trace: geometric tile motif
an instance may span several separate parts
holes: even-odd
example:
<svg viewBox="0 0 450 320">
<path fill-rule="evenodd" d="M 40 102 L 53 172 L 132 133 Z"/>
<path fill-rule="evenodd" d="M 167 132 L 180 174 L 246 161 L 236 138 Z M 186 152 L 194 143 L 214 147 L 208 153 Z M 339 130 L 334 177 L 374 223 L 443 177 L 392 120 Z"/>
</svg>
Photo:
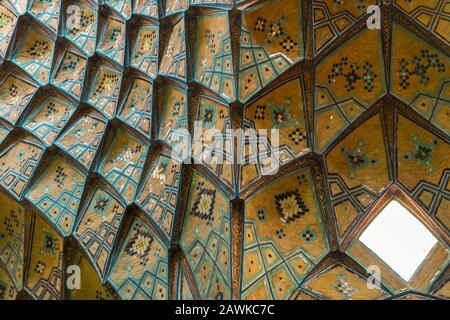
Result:
<svg viewBox="0 0 450 320">
<path fill-rule="evenodd" d="M 108 281 L 122 299 L 125 300 L 146 299 L 163 300 L 168 300 L 168 250 L 166 246 L 150 228 L 140 218 L 135 219 L 119 252 L 116 260 L 108 277 Z"/>
<path fill-rule="evenodd" d="M 155 78 L 157 74 L 158 68 L 159 37 L 159 30 L 158 25 L 154 24 L 143 24 L 139 29 L 134 45 L 133 50 L 131 54 L 131 61 L 130 65 L 143 72 L 150 76 L 150 77 Z"/>
<path fill-rule="evenodd" d="M 134 3 L 133 13 L 142 15 L 157 19 L 158 17 L 158 0 L 136 0 Z"/>
<path fill-rule="evenodd" d="M 116 110 L 120 91 L 120 87 L 122 75 L 119 71 L 102 65 L 97 70 L 94 81 L 91 86 L 87 103 L 99 111 L 108 118 L 111 119 L 114 117 Z"/>
<path fill-rule="evenodd" d="M 79 12 L 80 16 L 80 25 L 78 26 L 75 24 L 64 24 L 63 36 L 65 37 L 86 54 L 86 55 L 91 56 L 93 55 L 95 50 L 97 39 L 98 9 L 86 1 L 74 0 L 72 3 L 80 8 Z M 67 12 L 66 21 L 68 17 L 77 13 L 73 12 Z"/>
<path fill-rule="evenodd" d="M 115 135 L 112 143 L 102 161 L 98 169 L 98 171 L 116 190 L 122 197 L 126 204 L 130 204 L 134 199 L 136 191 L 142 172 L 145 160 L 147 156 L 148 147 L 138 140 L 123 131 L 120 128 Z"/>
<path fill-rule="evenodd" d="M 154 163 L 136 198 L 136 204 L 160 227 L 162 232 L 170 239 L 172 234 L 173 220 L 178 199 L 180 179 L 181 177 L 181 163 L 162 153 Z"/>
<path fill-rule="evenodd" d="M 153 83 L 141 77 L 135 77 L 130 84 L 128 90 L 126 97 L 122 105 L 119 113 L 117 117 L 125 123 L 141 133 L 147 137 L 150 136 L 152 112 L 153 92 Z"/>
<path fill-rule="evenodd" d="M 9 277 L 8 273 L 4 270 L 2 266 L 0 266 L 0 300 L 15 300 L 17 295 L 18 290 L 15 285 L 11 278 Z"/>
<path fill-rule="evenodd" d="M 14 125 L 36 92 L 38 88 L 35 84 L 11 74 L 7 74 L 6 76 L 0 78 L 0 118 L 5 120 Z"/>
<path fill-rule="evenodd" d="M 104 0 L 104 4 L 108 6 L 118 13 L 124 18 L 127 20 L 129 19 L 131 14 L 132 8 L 131 0 Z"/>
<path fill-rule="evenodd" d="M 20 139 L 0 153 L 0 185 L 8 190 L 16 199 L 20 199 L 24 190 L 33 174 L 43 154 L 44 147 L 38 143 L 30 140 L 24 140 Z"/>
<path fill-rule="evenodd" d="M 63 239 L 51 226 L 38 215 L 36 214 L 32 235 L 30 258 L 26 288 L 33 298 L 41 300 L 57 300 L 61 299 L 62 280 L 63 270 Z"/>
<path fill-rule="evenodd" d="M 14 32 L 17 22 L 18 18 L 15 13 L 2 4 L 0 4 L 0 61 L 1 63 L 6 54 L 9 44 Z"/>
<path fill-rule="evenodd" d="M 99 41 L 99 45 L 97 49 L 97 52 L 109 58 L 120 65 L 123 65 L 124 61 L 125 45 L 125 21 L 109 15 L 103 29 L 100 33 Z"/>
<path fill-rule="evenodd" d="M 168 85 L 165 89 L 165 94 L 161 122 L 159 132 L 159 139 L 166 143 L 175 151 L 182 155 L 188 151 L 184 149 L 187 148 L 184 143 L 189 136 L 185 137 L 181 131 L 183 129 L 187 129 L 188 122 L 187 101 L 187 92 L 173 85 Z"/>
<path fill-rule="evenodd" d="M 85 57 L 73 51 L 66 50 L 63 55 L 59 58 L 53 75 L 51 81 L 52 84 L 66 93 L 78 100 L 81 98 L 84 82 L 87 60 Z"/>
<path fill-rule="evenodd" d="M 174 23 L 170 31 L 168 40 L 161 63 L 160 68 L 160 74 L 169 76 L 185 81 L 186 79 L 186 65 L 185 26 L 185 20 L 183 16 L 179 20 Z"/>
<path fill-rule="evenodd" d="M 381 40 L 381 32 L 367 29 L 360 32 L 330 55 L 318 65 L 315 71 L 315 116 L 314 120 L 315 126 L 315 150 L 321 153 L 325 151 L 335 139 L 369 107 L 386 93 L 386 87 Z"/>
<path fill-rule="evenodd" d="M 393 4 L 406 13 L 409 17 L 413 19 L 444 41 L 448 45 L 450 44 L 449 35 L 449 31 L 450 27 L 449 22 L 450 9 L 448 0 L 440 1 L 415 1 L 395 0 Z"/>
<path fill-rule="evenodd" d="M 450 76 L 450 66 L 448 62 L 448 57 L 444 53 L 433 47 L 429 43 L 398 24 L 394 24 L 393 33 L 391 80 L 391 90 L 393 94 L 399 98 L 417 112 L 447 134 L 450 134 L 450 81 L 448 80 Z"/>
<path fill-rule="evenodd" d="M 188 9 L 189 5 L 189 0 L 166 0 L 165 3 L 166 3 L 165 8 L 165 15 L 170 15 L 179 12 L 181 12 Z"/>
<path fill-rule="evenodd" d="M 14 281 L 15 287 L 21 290 L 23 285 L 24 251 L 24 235 L 25 231 L 24 226 L 25 215 L 24 208 L 19 204 L 0 192 L 0 201 L 2 208 L 0 211 L 0 260 L 3 264 L 10 278 Z M 2 295 L 0 291 L 0 300 Z"/>
<path fill-rule="evenodd" d="M 196 283 L 199 290 L 201 299 L 231 299 L 231 238 L 230 207 L 229 200 L 223 193 L 197 172 L 194 172 L 190 185 L 188 200 L 184 217 L 182 233 L 180 239 L 180 246 L 185 253 Z"/>
<path fill-rule="evenodd" d="M 102 281 L 105 277 L 107 268 L 116 240 L 125 209 L 125 207 L 107 192 L 101 189 L 97 189 L 90 199 L 87 209 L 82 213 L 78 224 L 74 232 L 74 236 L 78 241 L 93 264 L 94 268 L 99 275 Z"/>
<path fill-rule="evenodd" d="M 28 74 L 41 85 L 45 85 L 49 82 L 50 70 L 53 56 L 54 44 L 55 46 L 54 40 L 50 38 L 39 29 L 29 27 L 25 35 L 21 39 L 20 43 L 16 48 L 12 60 L 14 63 Z"/>
<path fill-rule="evenodd" d="M 298 288 L 308 271 L 317 262 L 328 252 L 328 242 L 316 191 L 314 179 L 310 168 L 306 167 L 284 176 L 265 185 L 248 198 L 245 203 L 246 209 L 243 237 L 243 255 L 241 299 L 287 299 L 296 294 Z"/>
<path fill-rule="evenodd" d="M 51 146 L 76 109 L 75 106 L 65 101 L 53 97 L 49 97 L 40 104 L 33 113 L 28 116 L 22 125 L 22 127 L 32 133 L 38 138 L 47 146 Z"/>
<path fill-rule="evenodd" d="M 301 8 L 297 0 L 274 1 L 266 2 L 244 10 L 242 20 L 242 27 L 240 41 L 239 94 L 239 100 L 244 102 L 295 63 L 303 58 L 303 35 L 301 19 Z"/>
<path fill-rule="evenodd" d="M 231 119 L 228 107 L 216 101 L 205 96 L 201 96 L 198 102 L 198 109 L 196 121 L 201 124 L 201 130 L 200 127 L 195 128 L 192 141 L 193 158 L 196 162 L 201 164 L 234 190 L 234 182 L 233 157 L 234 150 L 229 141 L 232 141 L 230 132 L 231 126 Z M 216 137 L 217 131 L 223 135 L 222 141 Z"/>
<path fill-rule="evenodd" d="M 202 15 L 197 17 L 197 35 L 196 50 L 195 73 L 195 80 L 221 95 L 224 98 L 229 101 L 234 101 L 235 97 L 231 45 L 231 41 L 229 35 L 228 14 L 220 12 L 218 13 L 208 14 Z"/>
<path fill-rule="evenodd" d="M 86 179 L 86 177 L 74 167 L 61 158 L 58 157 L 49 164 L 44 172 L 26 194 L 26 198 L 35 205 L 38 210 L 42 212 L 60 233 L 64 236 L 69 236 L 72 232 Z"/>
<path fill-rule="evenodd" d="M 347 1 L 325 0 L 313 0 L 313 18 L 314 40 L 314 52 L 316 54 L 333 42 L 342 34 L 358 21 L 362 16 L 366 15 L 366 12 L 369 6 L 378 4 L 379 1 L 375 0 L 361 1 Z"/>
<path fill-rule="evenodd" d="M 245 110 L 244 127 L 255 130 L 266 130 L 268 136 L 267 140 L 271 140 L 271 129 L 277 129 L 279 137 L 278 145 L 268 144 L 272 156 L 279 159 L 280 165 L 287 163 L 292 160 L 309 151 L 309 146 L 306 121 L 306 113 L 303 100 L 302 87 L 299 79 L 288 82 L 268 93 L 248 106 Z M 241 187 L 245 187 L 260 178 L 260 173 L 265 171 L 265 162 L 260 159 L 257 164 L 252 163 L 248 164 L 242 164 L 241 169 Z M 256 153 L 253 151 L 259 148 L 257 140 L 249 139 L 248 143 L 252 146 L 244 150 L 249 154 L 244 154 L 245 158 L 254 159 Z M 260 133 L 258 136 L 263 139 Z"/>
<path fill-rule="evenodd" d="M 59 18 L 61 6 L 61 0 L 31 0 L 28 11 L 29 13 L 44 25 L 48 27 L 56 34 L 58 28 Z"/>
<path fill-rule="evenodd" d="M 56 145 L 70 155 L 82 165 L 89 170 L 95 157 L 98 148 L 102 140 L 102 138 L 105 132 L 106 124 L 106 120 L 102 117 L 92 114 L 88 114 L 78 120 L 67 129 L 57 140 Z"/>
<path fill-rule="evenodd" d="M 303 285 L 306 290 L 324 299 L 337 300 L 372 300 L 386 298 L 388 293 L 381 289 L 372 289 L 367 287 L 367 280 L 360 275 L 346 267 L 339 264 L 335 264 L 322 272 L 319 275 L 308 281 Z"/>
</svg>

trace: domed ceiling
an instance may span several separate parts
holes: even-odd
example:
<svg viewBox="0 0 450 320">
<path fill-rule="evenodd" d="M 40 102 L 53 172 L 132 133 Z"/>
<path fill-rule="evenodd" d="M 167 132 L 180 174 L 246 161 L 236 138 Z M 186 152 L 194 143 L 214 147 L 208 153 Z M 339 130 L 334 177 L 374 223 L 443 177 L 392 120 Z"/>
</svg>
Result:
<svg viewBox="0 0 450 320">
<path fill-rule="evenodd" d="M 450 0 L 312 0 L 0 0 L 0 299 L 450 299 L 449 265 L 450 187 Z M 400 204 L 434 241 L 407 278 L 385 255 L 364 239 L 391 203 Z M 419 249 L 409 246 L 403 225 L 397 224 L 377 240 L 396 236 L 411 256 Z M 193 142 L 192 160 L 207 158 L 211 161 L 184 161 L 181 155 L 190 147 L 181 143 L 196 133 L 201 137 Z M 277 128 L 279 144 L 261 143 L 259 132 Z M 73 289 L 67 286 L 74 265 L 79 268 L 81 288 Z M 382 28 L 368 28 L 367 19 L 379 9 Z M 218 141 L 209 128 L 227 136 L 219 151 L 210 147 Z M 375 265 L 381 281 L 376 287 L 370 285 Z M 232 136 L 231 129 L 242 133 L 243 141 Z"/>
</svg>

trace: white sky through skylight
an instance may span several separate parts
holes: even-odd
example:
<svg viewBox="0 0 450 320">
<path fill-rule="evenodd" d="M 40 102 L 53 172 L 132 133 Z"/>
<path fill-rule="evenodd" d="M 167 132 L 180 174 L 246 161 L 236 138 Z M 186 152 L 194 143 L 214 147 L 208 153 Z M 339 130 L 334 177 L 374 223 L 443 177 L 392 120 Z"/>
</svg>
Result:
<svg viewBox="0 0 450 320">
<path fill-rule="evenodd" d="M 404 207 L 398 202 L 394 200 L 390 202 L 372 222 L 362 234 L 359 240 L 376 254 L 406 281 L 409 281 L 412 276 L 417 269 L 437 242 L 437 240 L 429 230 L 415 217 Z"/>
</svg>

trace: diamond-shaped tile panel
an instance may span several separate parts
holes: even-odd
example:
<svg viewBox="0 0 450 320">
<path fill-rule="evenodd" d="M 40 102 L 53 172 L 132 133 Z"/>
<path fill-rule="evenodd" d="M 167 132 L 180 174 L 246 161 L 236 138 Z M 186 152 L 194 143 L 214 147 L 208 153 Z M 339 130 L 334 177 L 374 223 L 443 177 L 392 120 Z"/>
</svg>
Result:
<svg viewBox="0 0 450 320">
<path fill-rule="evenodd" d="M 125 100 L 117 117 L 122 120 L 126 124 L 138 131 L 148 138 L 150 137 L 152 111 L 153 91 L 153 83 L 144 78 L 138 77 L 134 77 L 129 86 Z"/>
<path fill-rule="evenodd" d="M 12 60 L 15 64 L 21 68 L 27 73 L 36 81 L 41 85 L 46 85 L 49 80 L 54 48 L 54 40 L 47 36 L 43 31 L 32 26 L 30 26 L 21 38 L 19 43 L 15 49 Z"/>
<path fill-rule="evenodd" d="M 125 30 L 126 26 L 125 21 L 118 17 L 111 15 L 106 18 L 102 29 L 99 35 L 99 45 L 97 49 L 97 52 L 109 58 L 120 65 L 123 65 L 124 61 L 125 50 L 126 34 Z"/>
<path fill-rule="evenodd" d="M 45 26 L 47 27 L 56 34 L 58 28 L 59 18 L 61 6 L 61 0 L 30 0 L 28 12 L 33 16 Z"/>
<path fill-rule="evenodd" d="M 185 24 L 185 20 L 184 16 L 176 21 L 168 32 L 169 36 L 159 70 L 161 74 L 173 77 L 182 80 L 186 80 L 187 73 L 186 66 L 186 41 Z"/>
<path fill-rule="evenodd" d="M 128 205 L 134 200 L 134 198 L 142 172 L 145 160 L 147 156 L 148 147 L 143 143 L 137 139 L 131 136 L 120 128 L 115 135 L 112 143 L 109 148 L 98 169 L 98 171 L 119 193 Z"/>
<path fill-rule="evenodd" d="M 89 96 L 86 102 L 99 111 L 108 118 L 111 119 L 114 117 L 117 107 L 122 75 L 118 70 L 102 65 L 96 70 L 95 77 L 90 87 Z"/>
<path fill-rule="evenodd" d="M 59 137 L 56 143 L 62 150 L 71 156 L 88 170 L 91 166 L 104 135 L 106 126 L 106 120 L 99 116 L 92 114 L 88 114 L 78 120 L 65 132 Z"/>
<path fill-rule="evenodd" d="M 26 118 L 22 126 L 22 127 L 30 132 L 40 139 L 44 144 L 48 146 L 52 145 L 63 128 L 76 109 L 76 107 L 69 102 L 53 97 L 48 97 Z"/>
<path fill-rule="evenodd" d="M 1 63 L 5 56 L 16 26 L 18 18 L 16 14 L 11 10 L 3 4 L 0 4 L 0 61 Z"/>
<path fill-rule="evenodd" d="M 216 12 L 208 14 L 200 15 L 197 18 L 196 60 L 195 63 L 195 80 L 221 95 L 224 98 L 229 101 L 235 100 L 235 89 L 233 73 L 233 69 L 231 47 L 231 41 L 229 33 L 228 16 L 228 12 Z"/>
<path fill-rule="evenodd" d="M 90 56 L 94 54 L 97 42 L 98 9 L 97 5 L 92 5 L 88 2 L 76 0 L 72 2 L 72 8 L 67 7 L 64 13 L 65 19 L 64 27 L 62 35 L 70 41 L 87 55 Z"/>
<path fill-rule="evenodd" d="M 60 89 L 78 100 L 81 98 L 82 91 L 83 89 L 86 71 L 87 61 L 86 57 L 74 51 L 69 50 L 65 50 L 54 65 L 54 72 L 52 76 L 51 83 Z"/>
<path fill-rule="evenodd" d="M 133 44 L 133 49 L 131 53 L 131 61 L 130 65 L 135 68 L 143 72 L 153 78 L 155 78 L 157 74 L 158 68 L 158 61 L 159 39 L 159 29 L 158 25 L 151 23 L 145 23 L 141 25 L 137 31 L 137 34 Z"/>
<path fill-rule="evenodd" d="M 21 198 L 22 194 L 34 172 L 43 154 L 44 146 L 35 141 L 24 139 L 19 139 L 0 153 L 0 185 L 6 189 L 17 199 Z"/>
<path fill-rule="evenodd" d="M 22 77 L 11 74 L 4 74 L 0 73 L 0 118 L 5 120 L 14 125 L 38 89 L 38 86 L 32 82 Z"/>
<path fill-rule="evenodd" d="M 9 275 L 14 282 L 16 288 L 21 289 L 23 285 L 24 265 L 24 255 L 25 215 L 24 208 L 17 202 L 11 199 L 4 194 L 0 192 L 0 202 L 2 206 L 0 213 L 0 259 Z M 0 290 L 0 300 L 2 300 L 2 290 Z M 2 287 L 1 278 L 0 279 L 0 288 Z"/>
<path fill-rule="evenodd" d="M 134 3 L 133 13 L 136 14 L 147 16 L 153 18 L 158 18 L 158 0 L 136 0 Z"/>
<path fill-rule="evenodd" d="M 108 265 L 116 240 L 125 209 L 125 207 L 108 192 L 98 188 L 92 195 L 88 203 L 88 207 L 82 214 L 79 222 L 74 232 L 74 236 L 78 241 L 92 262 L 95 269 L 103 281 L 105 277 Z"/>
<path fill-rule="evenodd" d="M 168 248 L 154 232 L 148 227 L 144 221 L 136 217 L 118 254 L 115 262 L 108 277 L 108 281 L 123 300 L 138 300 L 142 299 L 165 300 L 169 299 L 168 274 L 169 274 L 168 257 Z"/>
<path fill-rule="evenodd" d="M 181 176 L 181 163 L 164 154 L 157 158 L 143 184 L 143 185 L 136 198 L 136 202 L 141 208 L 147 214 L 155 221 L 164 233 L 170 239 L 172 232 L 173 221 L 178 198 L 179 187 Z"/>
<path fill-rule="evenodd" d="M 86 177 L 77 169 L 66 161 L 59 157 L 57 157 L 47 166 L 45 171 L 33 185 L 26 194 L 27 199 L 36 206 L 63 236 L 69 236 L 72 232 L 85 183 Z"/>
</svg>

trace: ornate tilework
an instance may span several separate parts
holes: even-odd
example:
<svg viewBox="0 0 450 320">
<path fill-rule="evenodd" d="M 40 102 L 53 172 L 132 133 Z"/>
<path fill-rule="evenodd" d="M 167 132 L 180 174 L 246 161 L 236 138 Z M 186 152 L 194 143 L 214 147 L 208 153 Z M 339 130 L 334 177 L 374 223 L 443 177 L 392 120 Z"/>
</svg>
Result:
<svg viewBox="0 0 450 320">
<path fill-rule="evenodd" d="M 0 197 L 2 208 L 0 211 L 0 260 L 3 264 L 9 276 L 12 280 L 15 287 L 21 290 L 23 286 L 24 264 L 24 259 L 25 213 L 23 207 L 18 203 L 0 193 Z M 0 290 L 0 301 L 2 295 Z M 6 296 L 6 291 L 2 293 Z M 0 281 L 0 288 L 1 286 L 1 279 Z"/>
<path fill-rule="evenodd" d="M 97 50 L 97 52 L 106 56 L 121 65 L 124 63 L 125 43 L 126 39 L 125 38 L 125 21 L 122 20 L 113 16 L 108 16 L 107 20 L 105 23 L 103 30 L 100 34 L 99 43 Z"/>
<path fill-rule="evenodd" d="M 47 146 L 51 146 L 75 110 L 75 106 L 67 102 L 57 98 L 49 97 L 40 104 L 33 113 L 28 116 L 23 124 L 23 128 L 31 132 Z"/>
<path fill-rule="evenodd" d="M 109 276 L 108 281 L 117 292 L 123 300 L 140 299 L 168 300 L 168 250 L 166 246 L 150 228 L 141 219 L 136 218 L 132 225 L 122 246 Z"/>
<path fill-rule="evenodd" d="M 174 23 L 170 31 L 169 36 L 162 59 L 160 67 L 160 74 L 170 76 L 182 80 L 186 80 L 187 73 L 186 68 L 186 46 L 185 21 L 184 17 L 182 17 Z"/>
<path fill-rule="evenodd" d="M 229 200 L 221 191 L 217 189 L 207 180 L 199 174 L 195 172 L 190 183 L 189 197 L 184 217 L 183 229 L 180 241 L 180 245 L 186 255 L 189 264 L 196 282 L 202 299 L 229 299 L 231 295 L 231 235 L 230 212 Z"/>
<path fill-rule="evenodd" d="M 136 198 L 136 202 L 150 217 L 161 229 L 164 234 L 169 238 L 171 237 L 174 217 L 179 191 L 179 187 L 181 176 L 181 163 L 175 160 L 171 159 L 165 154 L 161 154 L 154 163 L 148 175 L 143 183 L 143 185 Z"/>
<path fill-rule="evenodd" d="M 146 23 L 139 28 L 136 40 L 135 39 L 131 60 L 131 66 L 132 66 L 154 78 L 156 77 L 158 69 L 158 61 L 159 39 L 159 30 L 158 25 L 150 23 Z"/>
<path fill-rule="evenodd" d="M 118 233 L 125 209 L 126 208 L 109 193 L 101 189 L 97 189 L 91 198 L 87 209 L 82 213 L 78 224 L 74 232 L 74 237 L 77 239 L 84 250 L 93 263 L 95 269 L 102 280 L 106 277 L 107 266 L 117 239 Z"/>
<path fill-rule="evenodd" d="M 0 185 L 6 189 L 17 199 L 21 199 L 24 190 L 27 186 L 29 181 L 33 174 L 43 154 L 44 148 L 41 144 L 31 140 L 18 140 L 13 144 L 6 148 L 0 154 Z"/>
<path fill-rule="evenodd" d="M 130 135 L 119 129 L 115 136 L 113 141 L 99 167 L 98 171 L 121 195 L 127 204 L 131 203 L 134 199 L 142 172 L 146 156 L 147 156 L 148 147 L 138 140 L 130 136 Z"/>
<path fill-rule="evenodd" d="M 75 159 L 82 165 L 88 169 L 90 168 L 92 164 L 105 132 L 106 122 L 104 118 L 91 114 L 87 114 L 69 127 L 67 131 L 62 134 L 57 140 L 56 145 L 66 152 Z"/>
<path fill-rule="evenodd" d="M 86 177 L 74 167 L 64 160 L 58 157 L 52 161 L 45 171 L 33 185 L 26 194 L 26 198 L 38 208 L 63 236 L 71 235 L 85 183 Z"/>
</svg>

